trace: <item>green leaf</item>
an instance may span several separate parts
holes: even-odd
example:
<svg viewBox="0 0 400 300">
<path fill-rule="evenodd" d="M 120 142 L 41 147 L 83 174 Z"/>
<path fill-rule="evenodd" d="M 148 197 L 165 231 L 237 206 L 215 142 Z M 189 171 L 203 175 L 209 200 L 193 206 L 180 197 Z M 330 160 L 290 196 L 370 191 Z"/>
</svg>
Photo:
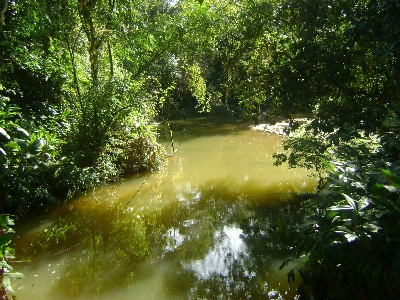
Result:
<svg viewBox="0 0 400 300">
<path fill-rule="evenodd" d="M 344 196 L 346 200 L 353 208 L 353 209 L 357 209 L 357 206 L 355 201 L 349 196 L 343 193 L 342 195 Z"/>
<path fill-rule="evenodd" d="M 306 220 L 306 221 L 295 226 L 293 226 L 293 230 L 299 230 L 309 226 L 319 223 L 315 220 Z"/>
<path fill-rule="evenodd" d="M 352 231 L 348 228 L 344 226 L 337 226 L 332 229 L 336 232 L 342 232 L 349 233 L 353 234 L 353 231 Z"/>
<path fill-rule="evenodd" d="M 3 214 L 1 215 L 0 216 L 0 223 L 2 227 L 5 227 L 15 225 L 14 221 L 11 219 L 9 215 Z"/>
<path fill-rule="evenodd" d="M 333 194 L 337 194 L 336 192 L 331 190 L 326 189 L 322 189 L 324 190 L 319 191 L 317 195 L 317 201 L 322 202 L 324 202 L 328 196 L 332 195 Z"/>
<path fill-rule="evenodd" d="M 324 164 L 327 170 L 335 174 L 337 174 L 337 173 L 329 162 L 323 158 L 321 158 L 322 163 Z"/>
<path fill-rule="evenodd" d="M 10 137 L 6 131 L 1 126 L 0 128 L 0 139 L 6 142 L 8 142 L 10 139 Z"/>
<path fill-rule="evenodd" d="M 12 273 L 6 273 L 5 276 L 8 276 L 13 279 L 21 279 L 25 277 L 22 273 L 16 272 Z"/>
<path fill-rule="evenodd" d="M 392 185 L 398 189 L 400 189 L 400 178 L 395 175 L 389 171 L 384 169 L 380 169 L 381 174 L 386 178 L 391 180 L 391 185 Z"/>
<path fill-rule="evenodd" d="M 0 234 L 0 247 L 7 245 L 11 242 L 13 235 L 9 233 L 10 234 Z"/>
<path fill-rule="evenodd" d="M 373 233 L 377 233 L 380 229 L 382 229 L 381 227 L 373 223 L 369 222 L 365 224 L 361 227 L 363 227 L 365 231 Z"/>
<path fill-rule="evenodd" d="M 13 270 L 13 269 L 3 258 L 0 262 L 0 266 L 3 268 L 7 268 L 9 270 Z"/>
<path fill-rule="evenodd" d="M 20 127 L 16 127 L 18 128 L 15 128 L 16 133 L 22 138 L 29 138 L 30 136 L 28 132 L 24 129 Z"/>
<path fill-rule="evenodd" d="M 397 210 L 400 210 L 398 206 L 393 202 L 384 197 L 378 196 L 373 196 L 372 198 L 374 203 L 377 204 L 383 205 L 383 206 L 391 209 L 394 208 Z"/>
<path fill-rule="evenodd" d="M 7 294 L 16 295 L 16 293 L 13 289 L 11 285 L 11 281 L 9 276 L 4 276 L 3 279 L 3 286 L 5 289 Z"/>
<path fill-rule="evenodd" d="M 336 211 L 329 211 L 327 215 L 326 216 L 326 217 L 328 220 L 333 218 L 340 213 Z"/>
<path fill-rule="evenodd" d="M 388 191 L 392 193 L 396 193 L 398 190 L 395 186 L 391 185 L 383 185 L 384 188 Z"/>
<path fill-rule="evenodd" d="M 28 148 L 28 152 L 32 154 L 39 154 L 41 150 L 41 149 L 44 145 L 44 143 L 43 139 L 36 139 Z"/>
<path fill-rule="evenodd" d="M 10 141 L 10 142 L 6 144 L 6 145 L 14 150 L 19 151 L 20 151 L 21 148 L 18 143 L 14 142 L 15 141 Z"/>
<path fill-rule="evenodd" d="M 334 211 L 349 210 L 353 210 L 355 209 L 351 206 L 347 205 L 335 205 L 337 206 L 332 206 L 326 209 L 329 211 Z"/>
</svg>

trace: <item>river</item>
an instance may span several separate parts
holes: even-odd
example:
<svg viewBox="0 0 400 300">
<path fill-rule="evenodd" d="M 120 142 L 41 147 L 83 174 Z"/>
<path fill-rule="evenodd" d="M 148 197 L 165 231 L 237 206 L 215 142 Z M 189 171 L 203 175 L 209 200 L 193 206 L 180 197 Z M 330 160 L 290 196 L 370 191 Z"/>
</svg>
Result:
<svg viewBox="0 0 400 300">
<path fill-rule="evenodd" d="M 201 119 L 180 122 L 175 126 L 174 137 L 175 153 L 170 155 L 165 169 L 154 174 L 138 176 L 118 185 L 101 188 L 42 215 L 17 227 L 18 237 L 14 244 L 18 260 L 23 261 L 13 263 L 15 270 L 24 273 L 25 278 L 12 282 L 20 300 L 31 299 L 274 299 L 296 299 L 296 292 L 289 289 L 286 275 L 290 269 L 279 270 L 279 264 L 293 254 L 293 235 L 288 228 L 297 221 L 296 211 L 298 204 L 292 193 L 309 192 L 315 188 L 315 183 L 304 170 L 288 170 L 286 166 L 274 167 L 272 154 L 280 149 L 281 137 L 263 132 L 252 131 L 247 125 L 216 123 Z M 160 127 L 160 132 L 163 144 L 171 152 L 167 131 Z"/>
</svg>

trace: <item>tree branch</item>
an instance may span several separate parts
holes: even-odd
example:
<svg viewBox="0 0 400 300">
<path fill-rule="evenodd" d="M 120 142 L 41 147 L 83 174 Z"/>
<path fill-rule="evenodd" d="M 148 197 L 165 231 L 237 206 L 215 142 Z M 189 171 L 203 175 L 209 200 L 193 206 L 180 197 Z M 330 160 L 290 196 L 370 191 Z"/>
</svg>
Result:
<svg viewBox="0 0 400 300">
<path fill-rule="evenodd" d="M 5 26 L 6 25 L 5 22 L 5 17 L 4 15 L 8 8 L 8 0 L 5 0 L 3 8 L 0 14 L 1 24 L 1 25 Z"/>
</svg>

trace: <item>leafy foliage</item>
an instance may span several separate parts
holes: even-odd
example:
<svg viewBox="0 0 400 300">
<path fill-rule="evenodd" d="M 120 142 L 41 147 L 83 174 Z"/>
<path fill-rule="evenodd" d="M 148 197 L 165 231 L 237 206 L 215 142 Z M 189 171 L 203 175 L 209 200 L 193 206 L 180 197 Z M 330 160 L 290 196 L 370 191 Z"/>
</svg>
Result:
<svg viewBox="0 0 400 300">
<path fill-rule="evenodd" d="M 361 298 L 374 299 L 381 297 L 392 299 L 398 297 L 399 291 L 396 287 L 398 252 L 398 244 L 400 231 L 399 191 L 399 165 L 398 161 L 392 164 L 381 160 L 379 165 L 373 166 L 366 166 L 359 162 L 334 162 L 335 167 L 331 171 L 326 184 L 318 193 L 316 199 L 303 204 L 303 211 L 307 216 L 304 222 L 294 228 L 300 233 L 296 253 L 297 258 L 304 253 L 307 266 L 313 270 L 314 292 L 319 298 L 330 296 L 339 299 L 357 299 Z M 322 293 L 325 288 L 328 294 Z"/>
<path fill-rule="evenodd" d="M 0 260 L 1 258 L 0 265 L 1 265 L 0 274 L 1 285 L 0 290 L 0 295 L 2 299 L 9 299 L 10 295 L 14 300 L 16 293 L 12 288 L 11 281 L 13 279 L 19 279 L 24 277 L 22 273 L 16 272 L 12 272 L 13 268 L 6 261 L 14 258 L 14 249 L 9 246 L 13 236 L 14 231 L 10 226 L 14 225 L 12 218 L 8 215 L 2 214 L 0 217 Z"/>
<path fill-rule="evenodd" d="M 52 193 L 52 188 L 48 185 L 47 180 L 51 180 L 48 172 L 54 163 L 58 154 L 56 149 L 61 142 L 57 137 L 44 130 L 43 131 L 29 132 L 23 128 L 30 128 L 30 122 L 22 117 L 19 108 L 9 104 L 9 99 L 2 97 L 2 101 L 0 109 L 0 117 L 1 139 L 0 143 L 1 153 L 1 179 L 0 184 L 2 192 L 0 199 L 1 210 L 6 211 L 15 208 L 20 215 L 30 206 L 35 204 L 39 206 L 44 204 L 44 202 L 57 203 L 57 200 Z"/>
</svg>

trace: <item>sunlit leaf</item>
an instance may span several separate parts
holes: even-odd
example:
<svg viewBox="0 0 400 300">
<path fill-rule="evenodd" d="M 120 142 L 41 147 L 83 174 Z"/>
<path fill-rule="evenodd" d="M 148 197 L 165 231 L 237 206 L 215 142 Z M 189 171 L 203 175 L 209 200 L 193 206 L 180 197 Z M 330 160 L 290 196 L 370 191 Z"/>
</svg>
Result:
<svg viewBox="0 0 400 300">
<path fill-rule="evenodd" d="M 309 226 L 317 224 L 319 222 L 316 220 L 306 220 L 306 221 L 295 226 L 293 226 L 294 231 L 295 230 L 299 230 Z"/>
<path fill-rule="evenodd" d="M 15 151 L 19 151 L 21 148 L 18 143 L 14 142 L 15 141 L 11 141 L 5 145 L 7 145 L 7 146 L 11 148 Z"/>
<path fill-rule="evenodd" d="M 328 161 L 323 158 L 321 158 L 322 163 L 324 164 L 327 170 L 333 173 L 337 174 L 337 173 L 332 166 L 329 161 Z"/>
<path fill-rule="evenodd" d="M 335 217 L 335 216 L 339 214 L 339 212 L 335 211 L 329 211 L 326 217 L 327 219 L 331 219 Z"/>
<path fill-rule="evenodd" d="M 0 129 L 0 137 L 3 141 L 7 141 L 6 142 L 10 140 L 10 137 L 6 131 L 1 126 Z"/>
<path fill-rule="evenodd" d="M 372 196 L 372 200 L 375 204 L 379 204 L 382 205 L 387 208 L 394 208 L 399 211 L 400 211 L 399 207 L 392 201 L 387 199 L 387 198 L 380 196 Z"/>
<path fill-rule="evenodd" d="M 26 130 L 20 127 L 16 127 L 18 128 L 15 128 L 15 130 L 19 135 L 21 137 L 29 138 L 30 135 L 29 134 Z"/>
<path fill-rule="evenodd" d="M 25 277 L 22 273 L 16 272 L 12 273 L 7 273 L 4 275 L 8 276 L 13 279 L 21 279 Z"/>
<path fill-rule="evenodd" d="M 400 178 L 395 175 L 389 171 L 384 169 L 380 169 L 381 174 L 386 178 L 390 179 L 390 181 L 391 185 L 392 185 L 398 189 L 400 189 Z"/>
<path fill-rule="evenodd" d="M 9 215 L 2 214 L 1 216 L 0 214 L 0 223 L 2 227 L 10 226 L 15 225 L 14 221 L 11 219 Z"/>
<path fill-rule="evenodd" d="M 381 228 L 381 227 L 371 222 L 364 224 L 363 227 L 365 230 L 373 233 L 377 233 Z"/>
<path fill-rule="evenodd" d="M 13 270 L 13 269 L 3 258 L 0 262 L 0 266 L 3 268 L 7 268 L 9 270 Z"/>
<path fill-rule="evenodd" d="M 398 190 L 395 186 L 391 185 L 383 185 L 384 188 L 388 191 L 392 193 L 398 192 Z"/>
<path fill-rule="evenodd" d="M 4 276 L 3 279 L 3 286 L 5 289 L 7 293 L 8 294 L 12 295 L 16 295 L 16 293 L 13 289 L 11 285 L 11 281 L 9 276 Z"/>
<path fill-rule="evenodd" d="M 332 206 L 327 209 L 327 210 L 332 211 L 350 210 L 354 210 L 355 209 L 351 206 L 347 205 L 334 205 L 336 206 Z"/>
<path fill-rule="evenodd" d="M 347 202 L 351 205 L 353 209 L 357 209 L 357 206 L 354 200 L 349 196 L 343 193 L 342 195 L 344 196 Z"/>
<path fill-rule="evenodd" d="M 356 234 L 352 233 L 345 233 L 344 235 L 346 238 L 348 242 L 352 242 L 357 239 L 358 239 L 358 236 Z"/>
</svg>

